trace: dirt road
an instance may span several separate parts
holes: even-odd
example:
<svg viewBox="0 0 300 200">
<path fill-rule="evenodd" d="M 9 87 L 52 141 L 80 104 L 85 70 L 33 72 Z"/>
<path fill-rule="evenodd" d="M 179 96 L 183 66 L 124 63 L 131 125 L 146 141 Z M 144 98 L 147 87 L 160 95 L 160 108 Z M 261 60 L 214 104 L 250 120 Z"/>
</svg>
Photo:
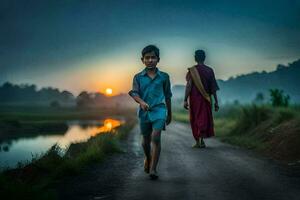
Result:
<svg viewBox="0 0 300 200">
<path fill-rule="evenodd" d="M 193 140 L 189 126 L 181 123 L 173 122 L 162 135 L 162 147 L 161 158 L 159 164 L 159 179 L 155 181 L 150 180 L 148 176 L 143 171 L 143 154 L 140 144 L 140 136 L 137 126 L 128 141 L 123 147 L 127 152 L 125 154 L 114 156 L 104 163 L 89 168 L 84 175 L 74 180 L 74 178 L 70 179 L 68 183 L 64 185 L 66 189 L 62 194 L 62 198 L 72 197 L 74 199 L 118 199 L 122 200 L 127 199 L 151 199 L 155 200 L 164 199 L 194 199 L 217 200 L 253 199 L 262 200 L 266 199 L 275 200 L 281 200 L 286 199 L 290 200 L 299 199 L 300 193 L 300 180 L 299 171 L 288 169 L 271 160 L 262 157 L 250 151 L 219 142 L 216 138 L 206 140 L 207 148 L 203 149 L 192 149 Z"/>
</svg>

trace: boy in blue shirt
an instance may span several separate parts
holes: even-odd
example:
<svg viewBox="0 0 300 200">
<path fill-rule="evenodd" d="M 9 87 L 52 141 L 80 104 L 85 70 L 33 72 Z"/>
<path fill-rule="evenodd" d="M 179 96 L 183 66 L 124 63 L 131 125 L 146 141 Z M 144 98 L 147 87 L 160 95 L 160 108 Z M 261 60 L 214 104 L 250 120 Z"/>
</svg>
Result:
<svg viewBox="0 0 300 200">
<path fill-rule="evenodd" d="M 160 59 L 159 54 L 159 49 L 153 45 L 147 45 L 142 51 L 142 61 L 145 66 L 144 70 L 138 73 L 134 76 L 132 89 L 128 94 L 140 105 L 139 107 L 138 114 L 141 132 L 143 136 L 142 144 L 145 156 L 144 165 L 144 169 L 146 173 L 150 173 L 150 179 L 158 179 L 157 166 L 161 149 L 161 144 L 160 140 L 161 136 L 161 131 L 165 129 L 165 124 L 169 124 L 171 121 L 171 97 L 172 95 L 170 87 L 170 80 L 168 74 L 159 70 L 156 66 Z"/>
</svg>

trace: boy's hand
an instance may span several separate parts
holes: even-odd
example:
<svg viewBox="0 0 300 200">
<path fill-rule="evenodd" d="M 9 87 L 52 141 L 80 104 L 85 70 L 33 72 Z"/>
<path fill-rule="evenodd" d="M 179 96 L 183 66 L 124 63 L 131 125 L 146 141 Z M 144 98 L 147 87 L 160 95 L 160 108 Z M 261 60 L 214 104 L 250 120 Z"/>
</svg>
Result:
<svg viewBox="0 0 300 200">
<path fill-rule="evenodd" d="M 148 111 L 149 110 L 149 106 L 146 102 L 142 101 L 140 104 L 141 108 L 145 111 Z"/>
<path fill-rule="evenodd" d="M 216 113 L 219 109 L 219 107 L 218 103 L 215 103 L 214 106 Z"/>
<path fill-rule="evenodd" d="M 189 106 L 187 101 L 184 101 L 184 107 L 187 111 L 189 108 Z"/>
<path fill-rule="evenodd" d="M 166 120 L 166 125 L 169 125 L 170 124 L 172 119 L 172 115 L 170 114 L 168 114 Z"/>
</svg>

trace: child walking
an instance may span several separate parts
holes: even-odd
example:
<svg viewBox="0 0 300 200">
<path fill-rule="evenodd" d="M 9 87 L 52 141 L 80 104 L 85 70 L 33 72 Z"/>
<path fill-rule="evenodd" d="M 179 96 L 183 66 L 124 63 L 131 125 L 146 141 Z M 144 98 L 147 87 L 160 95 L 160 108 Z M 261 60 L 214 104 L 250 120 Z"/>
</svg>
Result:
<svg viewBox="0 0 300 200">
<path fill-rule="evenodd" d="M 171 121 L 171 97 L 172 95 L 170 87 L 170 80 L 168 74 L 159 70 L 157 66 L 160 59 L 159 54 L 159 49 L 153 45 L 147 45 L 142 51 L 142 55 L 141 59 L 145 67 L 142 71 L 136 74 L 133 79 L 132 89 L 129 94 L 139 105 L 138 116 L 141 133 L 143 137 L 142 146 L 145 154 L 144 165 L 144 172 L 149 173 L 150 179 L 157 179 L 158 177 L 157 169 L 161 148 L 161 131 L 165 129 L 165 125 L 168 125 Z"/>
</svg>

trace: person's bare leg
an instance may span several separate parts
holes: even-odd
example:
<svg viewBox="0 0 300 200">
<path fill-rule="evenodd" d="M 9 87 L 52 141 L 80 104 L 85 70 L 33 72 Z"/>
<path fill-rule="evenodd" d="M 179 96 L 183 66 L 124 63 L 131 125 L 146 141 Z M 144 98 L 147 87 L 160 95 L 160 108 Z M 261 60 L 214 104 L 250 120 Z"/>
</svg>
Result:
<svg viewBox="0 0 300 200">
<path fill-rule="evenodd" d="M 200 146 L 199 137 L 196 135 L 194 135 L 195 143 L 192 147 L 195 148 L 200 148 Z M 201 134 L 199 133 L 198 133 L 199 135 Z"/>
<path fill-rule="evenodd" d="M 151 162 L 151 153 L 150 155 L 151 150 L 151 146 L 150 145 L 151 141 L 151 137 L 150 135 L 148 136 L 143 136 L 142 146 L 143 146 L 144 153 L 146 160 L 147 163 L 144 163 L 145 166 L 144 167 L 145 172 L 148 173 L 149 173 L 150 169 L 150 167 L 145 165 L 149 165 Z"/>
<path fill-rule="evenodd" d="M 200 144 L 199 139 L 195 139 L 195 144 L 191 147 L 195 148 L 199 148 L 200 146 Z"/>
<path fill-rule="evenodd" d="M 204 139 L 205 138 L 201 137 L 200 147 L 203 148 L 207 147 L 206 146 L 204 140 Z"/>
<path fill-rule="evenodd" d="M 154 130 L 152 133 L 152 157 L 151 161 L 152 159 L 151 165 L 150 172 L 156 172 L 161 150 L 161 144 L 160 139 L 161 135 L 161 131 Z"/>
</svg>

